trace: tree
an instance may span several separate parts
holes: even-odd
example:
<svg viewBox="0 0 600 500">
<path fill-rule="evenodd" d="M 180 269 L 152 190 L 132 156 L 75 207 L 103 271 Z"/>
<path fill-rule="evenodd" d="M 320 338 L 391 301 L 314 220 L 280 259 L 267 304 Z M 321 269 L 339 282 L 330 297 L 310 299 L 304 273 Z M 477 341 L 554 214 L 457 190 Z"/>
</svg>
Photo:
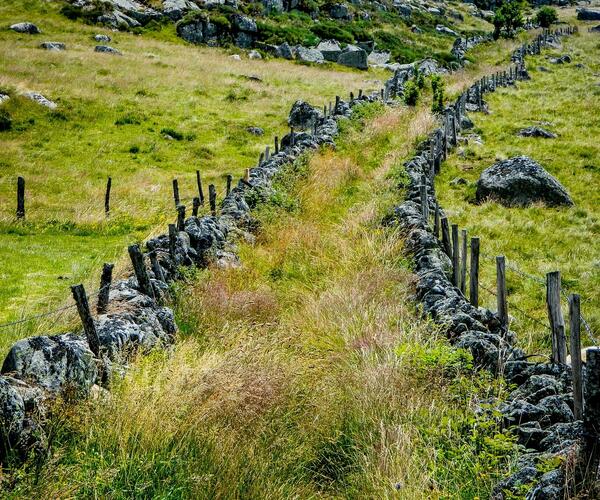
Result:
<svg viewBox="0 0 600 500">
<path fill-rule="evenodd" d="M 537 13 L 535 18 L 537 23 L 543 28 L 547 28 L 558 20 L 558 15 L 556 9 L 548 6 L 543 6 Z"/>
<path fill-rule="evenodd" d="M 440 76 L 441 75 L 433 75 L 431 79 L 431 84 L 433 97 L 432 106 L 432 111 L 435 113 L 441 113 L 444 108 L 444 83 Z"/>
<path fill-rule="evenodd" d="M 513 37 L 516 29 L 524 25 L 523 13 L 524 5 L 523 0 L 506 0 L 496 12 L 493 21 L 495 27 L 494 36 L 497 40 L 504 28 L 507 36 Z"/>
</svg>

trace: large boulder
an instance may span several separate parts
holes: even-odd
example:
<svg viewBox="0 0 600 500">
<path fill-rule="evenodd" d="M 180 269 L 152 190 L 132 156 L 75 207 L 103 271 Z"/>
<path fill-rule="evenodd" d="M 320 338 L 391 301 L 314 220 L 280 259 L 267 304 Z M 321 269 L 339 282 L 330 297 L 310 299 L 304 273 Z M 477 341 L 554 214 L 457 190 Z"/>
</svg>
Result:
<svg viewBox="0 0 600 500">
<path fill-rule="evenodd" d="M 336 40 L 325 40 L 320 42 L 316 49 L 321 52 L 325 60 L 333 62 L 337 62 L 338 58 L 342 51 L 342 48 Z"/>
<path fill-rule="evenodd" d="M 520 156 L 498 162 L 484 171 L 477 182 L 476 201 L 480 203 L 488 199 L 494 199 L 506 206 L 527 206 L 537 202 L 541 202 L 549 206 L 566 205 L 573 205 L 573 201 L 563 186 L 552 176 L 547 172 L 535 161 L 525 156 Z"/>
<path fill-rule="evenodd" d="M 10 26 L 10 29 L 14 31 L 19 33 L 32 34 L 37 34 L 41 33 L 40 29 L 34 24 L 29 22 L 20 22 L 22 23 L 17 23 Z"/>
<path fill-rule="evenodd" d="M 294 59 L 295 52 L 294 51 L 290 45 L 286 42 L 285 42 L 278 46 L 277 46 L 275 54 L 278 57 L 284 58 L 290 60 Z"/>
<path fill-rule="evenodd" d="M 364 70 L 368 69 L 368 56 L 366 51 L 356 46 L 352 45 L 348 45 L 342 52 L 339 56 L 337 61 L 339 64 Z"/>
<path fill-rule="evenodd" d="M 600 10 L 591 9 L 585 8 L 580 8 L 582 9 L 578 9 L 577 15 L 577 19 L 581 20 L 592 21 L 600 20 Z"/>
<path fill-rule="evenodd" d="M 391 55 L 389 52 L 385 52 L 373 51 L 368 56 L 368 64 L 375 66 L 383 66 L 389 62 Z"/>
<path fill-rule="evenodd" d="M 316 63 L 319 64 L 324 62 L 324 58 L 322 53 L 318 49 L 308 48 L 301 46 L 297 46 L 295 52 L 295 56 L 297 60 L 304 62 Z"/>
<path fill-rule="evenodd" d="M 43 106 L 53 110 L 57 108 L 57 104 L 47 98 L 41 94 L 36 92 L 25 92 L 24 96 L 37 103 Z"/>
<path fill-rule="evenodd" d="M 193 2 L 189 0 L 163 0 L 162 7 L 163 13 L 167 16 L 174 21 L 177 21 L 184 17 L 188 12 L 200 10 L 198 6 Z"/>
<path fill-rule="evenodd" d="M 288 118 L 288 124 L 292 127 L 303 129 L 307 129 L 313 127 L 316 122 L 322 118 L 322 112 L 306 102 L 298 99 L 293 105 Z"/>
<path fill-rule="evenodd" d="M 351 20 L 352 16 L 349 9 L 347 5 L 343 3 L 339 3 L 337 4 L 333 4 L 329 9 L 329 13 L 332 18 L 336 19 Z"/>
<path fill-rule="evenodd" d="M 262 1 L 264 8 L 265 13 L 278 13 L 283 12 L 285 8 L 283 0 L 262 0 Z"/>
</svg>

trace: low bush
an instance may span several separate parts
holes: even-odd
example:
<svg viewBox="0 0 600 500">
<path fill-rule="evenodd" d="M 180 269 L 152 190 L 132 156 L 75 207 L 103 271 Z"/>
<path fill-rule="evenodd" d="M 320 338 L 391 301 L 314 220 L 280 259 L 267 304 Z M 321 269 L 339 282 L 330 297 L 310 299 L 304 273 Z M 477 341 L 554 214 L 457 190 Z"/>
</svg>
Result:
<svg viewBox="0 0 600 500">
<path fill-rule="evenodd" d="M 433 98 L 432 107 L 432 112 L 437 113 L 441 113 L 444 108 L 444 97 L 445 91 L 444 86 L 444 82 L 439 75 L 433 75 L 431 79 L 431 85 Z"/>
<path fill-rule="evenodd" d="M 414 80 L 409 80 L 406 84 L 404 88 L 404 103 L 410 106 L 415 106 L 418 101 L 420 93 L 419 88 Z"/>
<path fill-rule="evenodd" d="M 12 119 L 8 111 L 3 109 L 0 109 L 0 131 L 6 131 L 11 129 L 12 127 Z"/>
</svg>

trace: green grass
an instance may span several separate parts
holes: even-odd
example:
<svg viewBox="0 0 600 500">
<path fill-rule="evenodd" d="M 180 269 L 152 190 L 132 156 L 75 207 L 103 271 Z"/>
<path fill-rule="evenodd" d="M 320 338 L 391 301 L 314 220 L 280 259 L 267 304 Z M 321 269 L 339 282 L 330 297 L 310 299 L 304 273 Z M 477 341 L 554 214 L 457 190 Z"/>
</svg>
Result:
<svg viewBox="0 0 600 500">
<path fill-rule="evenodd" d="M 172 24 L 140 36 L 83 25 L 58 14 L 61 2 L 24 1 L 11 0 L 0 5 L 0 57 L 2 61 L 0 91 L 8 91 L 13 98 L 1 107 L 12 116 L 13 130 L 0 132 L 0 259 L 4 264 L 0 273 L 0 322 L 43 311 L 69 297 L 68 285 L 85 277 L 87 285 L 94 286 L 102 261 L 118 258 L 118 249 L 145 236 L 175 218 L 170 181 L 178 177 L 183 202 L 190 205 L 195 192 L 195 169 L 202 171 L 206 186 L 215 182 L 219 194 L 224 190 L 226 173 L 238 176 L 255 163 L 261 150 L 277 135 L 285 134 L 287 114 L 294 100 L 302 98 L 321 106 L 337 94 L 346 95 L 349 90 L 378 88 L 372 80 L 385 77 L 386 73 L 307 67 L 279 60 L 261 61 L 231 61 L 228 50 L 193 47 L 176 38 Z M 26 178 L 27 223 L 14 221 L 17 175 Z M 114 40 L 109 44 L 123 51 L 122 57 L 94 53 L 93 33 L 108 33 Z M 58 103 L 58 110 L 52 112 L 19 95 L 26 90 L 38 91 Z M 24 19 L 38 24 L 44 34 L 35 36 L 17 34 L 4 27 Z M 32 325 L 25 330 L 4 332 L 0 337 L 0 351 L 25 332 L 41 332 L 55 322 Z M 104 191 L 108 175 L 113 178 L 111 219 L 104 220 Z M 61 41 L 67 43 L 67 51 L 53 54 L 37 47 L 44 40 Z M 257 125 L 265 129 L 265 137 L 256 137 L 247 132 L 245 127 Z M 263 82 L 247 80 L 248 75 L 257 75 Z"/>
<path fill-rule="evenodd" d="M 440 202 L 453 222 L 468 230 L 470 236 L 479 236 L 485 257 L 482 262 L 481 280 L 484 286 L 495 290 L 495 264 L 490 257 L 505 255 L 509 264 L 544 281 L 546 272 L 561 270 L 563 290 L 581 294 L 582 313 L 598 336 L 600 329 L 600 278 L 599 265 L 600 197 L 597 187 L 600 182 L 600 144 L 597 139 L 600 134 L 598 74 L 600 65 L 596 56 L 600 41 L 582 26 L 580 35 L 564 38 L 562 50 L 546 52 L 541 56 L 527 59 L 532 81 L 518 83 L 516 89 L 501 89 L 486 98 L 490 109 L 490 115 L 472 114 L 477 133 L 483 137 L 483 146 L 470 144 L 451 156 L 437 180 L 436 188 Z M 519 155 L 527 155 L 537 161 L 563 184 L 576 204 L 571 208 L 548 208 L 541 206 L 526 208 L 506 208 L 492 201 L 477 206 L 468 201 L 474 194 L 474 184 L 482 171 L 498 160 Z M 510 326 L 518 333 L 519 341 L 528 351 L 547 354 L 550 346 L 549 332 L 526 317 L 517 307 L 530 316 L 547 324 L 544 284 L 525 278 L 509 269 L 507 278 L 509 295 L 509 312 L 514 318 Z M 534 125 L 542 126 L 558 135 L 557 139 L 523 138 L 516 135 L 519 129 Z M 551 65 L 546 58 L 566 52 L 571 54 L 574 62 L 564 65 Z M 482 290 L 483 304 L 495 309 L 495 298 Z M 461 176 L 470 182 L 467 186 L 449 186 L 450 180 Z M 593 344 L 592 337 L 585 335 L 585 344 Z M 563 300 L 563 313 L 567 319 L 567 305 Z M 539 71 L 540 66 L 546 67 L 550 72 Z M 577 69 L 578 62 L 585 66 Z"/>
<path fill-rule="evenodd" d="M 203 270 L 181 290 L 178 317 L 182 330 L 175 352 L 138 360 L 123 381 L 116 381 L 110 396 L 77 409 L 57 408 L 53 422 L 54 437 L 50 461 L 37 472 L 24 468 L 5 478 L 13 487 L 6 497 L 199 498 L 486 498 L 497 478 L 510 469 L 514 444 L 493 421 L 475 415 L 476 402 L 505 390 L 486 374 L 472 374 L 468 354 L 451 348 L 428 322 L 415 319 L 410 263 L 404 256 L 402 239 L 397 231 L 381 228 L 381 219 L 400 196 L 390 176 L 398 175 L 416 143 L 433 125 L 430 114 L 423 109 L 384 109 L 377 105 L 363 108 L 352 122 L 345 122 L 336 151 L 325 150 L 289 168 L 277 180 L 278 194 L 257 212 L 261 227 L 255 246 L 240 244 L 243 269 Z"/>
</svg>

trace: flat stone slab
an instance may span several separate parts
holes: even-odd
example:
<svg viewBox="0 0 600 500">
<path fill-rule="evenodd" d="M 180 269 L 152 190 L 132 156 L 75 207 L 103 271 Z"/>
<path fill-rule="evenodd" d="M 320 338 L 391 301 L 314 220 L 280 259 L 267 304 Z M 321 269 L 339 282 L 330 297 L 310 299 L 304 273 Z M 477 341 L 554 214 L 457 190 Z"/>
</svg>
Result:
<svg viewBox="0 0 600 500">
<path fill-rule="evenodd" d="M 556 135 L 554 133 L 550 132 L 543 128 L 534 126 L 521 129 L 518 133 L 518 135 L 524 137 L 531 137 L 552 138 L 556 138 Z"/>
</svg>

